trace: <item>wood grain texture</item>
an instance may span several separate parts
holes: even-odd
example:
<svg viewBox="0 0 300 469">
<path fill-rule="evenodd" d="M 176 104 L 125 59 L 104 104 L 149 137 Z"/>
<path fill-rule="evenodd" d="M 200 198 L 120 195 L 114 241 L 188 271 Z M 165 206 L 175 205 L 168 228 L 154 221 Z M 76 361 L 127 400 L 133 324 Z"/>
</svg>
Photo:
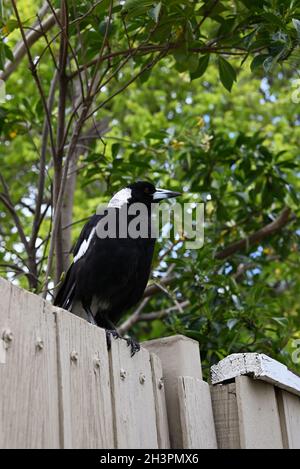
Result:
<svg viewBox="0 0 300 469">
<path fill-rule="evenodd" d="M 183 449 L 217 449 L 217 445 L 210 392 L 209 385 L 203 381 L 199 379 L 188 377 L 178 377 L 179 402 L 181 426 L 183 433 Z"/>
<path fill-rule="evenodd" d="M 5 363 L 0 364 L 0 380 L 1 384 L 0 401 L 0 448 L 59 448 L 59 421 L 58 386 L 55 323 L 54 317 L 47 304 L 39 297 L 9 284 L 0 278 L 0 296 L 1 300 L 0 321 L 1 338 L 9 330 L 11 334 L 11 340 L 5 342 Z"/>
<path fill-rule="evenodd" d="M 284 448 L 295 449 L 300 449 L 300 399 L 299 397 L 285 391 L 277 389 L 277 398 L 280 416 L 283 439 Z"/>
<path fill-rule="evenodd" d="M 236 391 L 239 421 L 241 448 L 246 449 L 279 449 L 283 448 L 280 420 L 274 387 L 270 384 L 255 380 L 245 376 L 236 377 Z"/>
<path fill-rule="evenodd" d="M 194 340 L 188 338 L 181 335 L 148 341 L 143 344 L 148 350 L 156 354 L 159 358 L 161 362 L 163 371 L 167 405 L 167 411 L 169 427 L 171 448 L 183 448 L 183 436 L 180 419 L 179 401 L 178 392 L 178 378 L 181 376 L 188 376 L 199 379 L 202 379 L 202 373 L 199 347 L 199 343 Z"/>
<path fill-rule="evenodd" d="M 286 390 L 297 395 L 300 395 L 300 377 L 291 371 L 283 364 L 271 358 L 264 354 L 254 353 L 237 353 L 228 356 L 215 365 L 211 366 L 211 380 L 212 384 L 216 384 L 228 381 L 240 376 L 250 376 L 256 379 L 271 383 L 273 385 Z"/>
<path fill-rule="evenodd" d="M 211 386 L 211 390 L 212 404 L 217 441 L 218 449 L 239 449 L 240 447 L 239 420 L 236 396 L 236 386 L 234 382 L 229 384 Z"/>
<path fill-rule="evenodd" d="M 114 448 L 113 426 L 108 356 L 105 333 L 103 329 L 98 328 L 79 318 L 56 307 L 58 342 L 58 362 L 59 370 L 61 439 L 63 448 Z"/>
<path fill-rule="evenodd" d="M 170 449 L 170 443 L 168 423 L 166 405 L 165 390 L 162 367 L 161 363 L 158 357 L 153 352 L 150 355 L 151 360 L 152 378 L 154 394 L 155 401 L 156 417 L 156 421 L 158 441 L 158 447 L 161 449 Z"/>
<path fill-rule="evenodd" d="M 152 375 L 150 359 L 150 353 L 143 348 L 131 358 L 130 353 L 130 349 L 127 345 L 126 341 L 122 339 L 113 340 L 110 352 L 110 363 L 115 429 L 115 435 L 116 447 L 121 449 L 140 448 L 158 448 L 158 438 L 156 426 L 156 420 L 155 401 L 152 382 Z"/>
</svg>

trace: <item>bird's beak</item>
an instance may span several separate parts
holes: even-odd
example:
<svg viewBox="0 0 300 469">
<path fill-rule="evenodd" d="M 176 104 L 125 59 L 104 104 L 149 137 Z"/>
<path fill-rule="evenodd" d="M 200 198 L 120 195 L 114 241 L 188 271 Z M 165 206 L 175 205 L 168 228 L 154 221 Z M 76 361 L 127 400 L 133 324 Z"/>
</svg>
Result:
<svg viewBox="0 0 300 469">
<path fill-rule="evenodd" d="M 165 199 L 173 198 L 181 195 L 181 193 L 180 192 L 176 192 L 169 190 L 162 189 L 158 189 L 154 192 L 153 196 L 153 200 L 155 201 L 159 201 Z"/>
</svg>

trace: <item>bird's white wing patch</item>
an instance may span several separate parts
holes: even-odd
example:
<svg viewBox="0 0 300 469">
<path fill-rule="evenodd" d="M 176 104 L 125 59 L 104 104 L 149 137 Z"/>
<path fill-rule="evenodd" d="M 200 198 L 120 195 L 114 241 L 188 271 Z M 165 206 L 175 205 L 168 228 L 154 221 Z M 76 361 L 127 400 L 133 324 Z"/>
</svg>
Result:
<svg viewBox="0 0 300 469">
<path fill-rule="evenodd" d="M 90 235 L 89 235 L 88 239 L 84 239 L 80 246 L 80 247 L 75 257 L 74 258 L 74 263 L 80 259 L 86 252 L 95 233 L 96 229 L 96 227 L 94 227 L 91 231 Z"/>
<path fill-rule="evenodd" d="M 125 188 L 116 193 L 112 198 L 109 203 L 108 206 L 110 208 L 114 207 L 115 208 L 121 208 L 124 204 L 128 203 L 128 201 L 131 197 L 131 189 L 127 188 Z"/>
</svg>

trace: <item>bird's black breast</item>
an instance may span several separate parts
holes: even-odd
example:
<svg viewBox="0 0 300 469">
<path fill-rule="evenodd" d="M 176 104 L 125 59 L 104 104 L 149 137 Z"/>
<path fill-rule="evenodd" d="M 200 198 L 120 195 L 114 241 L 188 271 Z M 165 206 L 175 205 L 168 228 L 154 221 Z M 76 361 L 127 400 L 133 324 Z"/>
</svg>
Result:
<svg viewBox="0 0 300 469">
<path fill-rule="evenodd" d="M 140 239 L 123 238 L 112 239 L 108 238 L 102 239 L 95 237 L 93 244 L 82 260 L 79 268 L 76 285 L 76 299 L 79 299 L 83 304 L 90 305 L 94 302 L 96 297 L 98 301 L 100 317 L 103 313 L 113 322 L 117 322 L 124 311 L 134 305 L 141 299 L 149 277 L 154 247 L 154 240 L 148 239 Z"/>
</svg>

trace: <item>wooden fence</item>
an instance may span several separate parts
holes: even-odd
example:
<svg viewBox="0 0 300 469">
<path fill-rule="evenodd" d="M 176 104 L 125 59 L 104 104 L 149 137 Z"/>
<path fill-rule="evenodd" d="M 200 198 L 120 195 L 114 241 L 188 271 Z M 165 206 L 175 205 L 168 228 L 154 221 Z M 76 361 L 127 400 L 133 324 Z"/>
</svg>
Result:
<svg viewBox="0 0 300 469">
<path fill-rule="evenodd" d="M 146 342 L 140 352 L 132 358 L 124 340 L 113 340 L 111 350 L 107 351 L 104 331 L 69 313 L 53 306 L 38 297 L 12 285 L 0 278 L 0 448 L 191 448 L 300 448 L 300 379 L 280 364 L 263 355 L 253 354 L 239 354 L 230 356 L 212 368 L 212 386 L 203 381 L 198 343 L 182 336 L 178 336 Z"/>
</svg>

